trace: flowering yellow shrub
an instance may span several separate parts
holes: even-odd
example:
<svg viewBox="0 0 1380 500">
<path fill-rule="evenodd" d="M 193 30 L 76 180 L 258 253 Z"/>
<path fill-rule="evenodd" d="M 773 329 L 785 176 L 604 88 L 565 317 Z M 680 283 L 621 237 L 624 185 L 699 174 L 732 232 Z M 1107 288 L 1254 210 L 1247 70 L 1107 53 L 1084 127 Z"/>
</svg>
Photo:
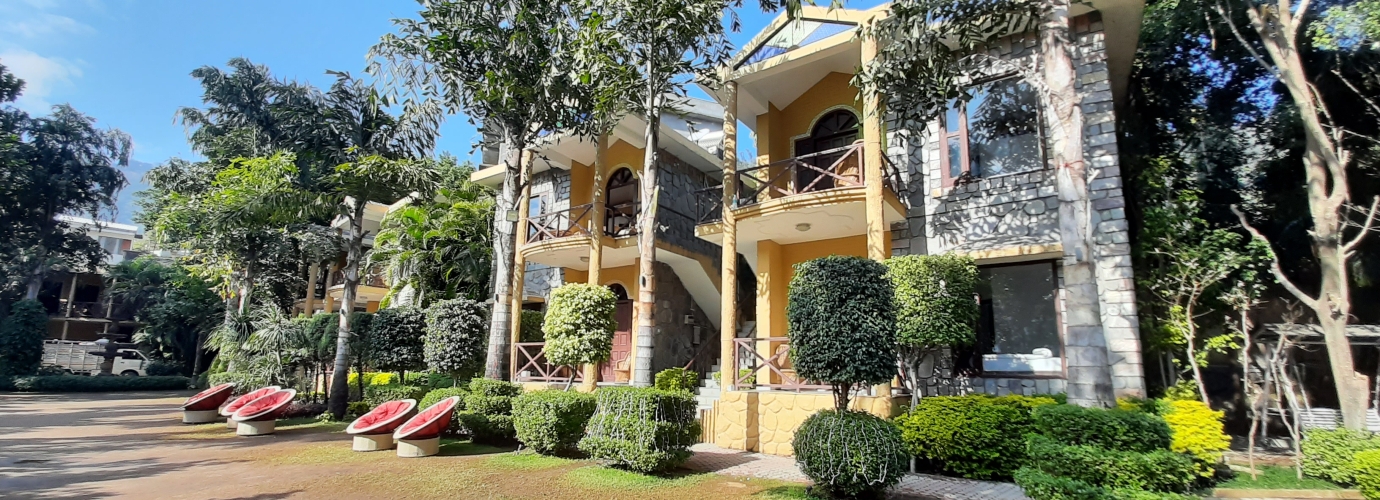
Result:
<svg viewBox="0 0 1380 500">
<path fill-rule="evenodd" d="M 369 385 L 374 386 L 391 385 L 395 383 L 400 383 L 400 381 L 395 373 L 387 372 L 374 374 Z"/>
<path fill-rule="evenodd" d="M 1222 423 L 1224 412 L 1211 410 L 1207 405 L 1199 401 L 1176 400 L 1168 402 L 1167 409 L 1163 417 L 1170 427 L 1172 434 L 1171 450 L 1190 454 L 1199 461 L 1199 473 L 1208 478 L 1213 474 L 1212 465 L 1218 462 L 1223 451 L 1229 450 L 1230 438 L 1224 434 Z"/>
</svg>

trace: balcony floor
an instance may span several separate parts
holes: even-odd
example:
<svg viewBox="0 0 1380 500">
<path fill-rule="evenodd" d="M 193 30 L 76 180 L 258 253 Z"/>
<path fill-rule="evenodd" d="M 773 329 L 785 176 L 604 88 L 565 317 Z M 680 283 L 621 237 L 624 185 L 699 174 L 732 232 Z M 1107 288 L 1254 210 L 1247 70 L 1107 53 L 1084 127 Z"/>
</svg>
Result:
<svg viewBox="0 0 1380 500">
<path fill-rule="evenodd" d="M 789 244 L 861 235 L 866 233 L 866 213 L 864 187 L 853 187 L 795 195 L 769 200 L 754 205 L 733 209 L 737 222 L 737 239 L 740 245 L 746 244 L 755 246 L 758 241 L 769 240 L 782 244 Z M 905 220 L 906 207 L 891 190 L 884 190 L 884 212 L 887 225 Z M 696 236 L 717 244 L 722 242 L 722 222 L 714 222 L 696 226 Z"/>
</svg>

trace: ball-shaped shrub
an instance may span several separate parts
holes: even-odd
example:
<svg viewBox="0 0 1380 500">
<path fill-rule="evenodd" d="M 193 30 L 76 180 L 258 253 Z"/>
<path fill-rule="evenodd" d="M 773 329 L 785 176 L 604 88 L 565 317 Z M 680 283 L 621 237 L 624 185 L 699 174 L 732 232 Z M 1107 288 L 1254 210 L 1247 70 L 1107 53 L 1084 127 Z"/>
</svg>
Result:
<svg viewBox="0 0 1380 500">
<path fill-rule="evenodd" d="M 1200 400 L 1167 401 L 1167 409 L 1162 416 L 1171 430 L 1172 437 L 1170 450 L 1191 455 L 1198 461 L 1199 474 L 1205 477 L 1212 477 L 1215 473 L 1215 465 L 1219 462 L 1223 452 L 1229 449 L 1232 440 L 1223 431 L 1224 411 L 1214 411 Z"/>
<path fill-rule="evenodd" d="M 896 257 L 885 261 L 888 279 L 894 284 L 897 320 L 897 344 L 922 349 L 932 349 L 945 346 L 954 347 L 972 345 L 976 339 L 975 329 L 980 313 L 979 305 L 975 299 L 978 277 L 976 264 L 971 256 L 952 254 L 934 255 L 911 255 Z"/>
<path fill-rule="evenodd" d="M 925 397 L 906 413 L 894 418 L 908 451 L 915 456 L 921 469 L 974 479 L 1008 478 L 1025 459 L 1025 435 L 1033 430 L 1031 412 L 1034 407 L 1054 404 L 1053 399 L 1016 396 L 993 397 L 982 395 Z"/>
<path fill-rule="evenodd" d="M 513 424 L 517 440 L 542 455 L 568 455 L 577 451 L 578 442 L 584 435 L 586 425 L 596 409 L 596 397 L 592 394 L 555 390 L 543 390 L 522 394 L 514 399 L 512 405 Z"/>
<path fill-rule="evenodd" d="M 470 434 L 474 442 L 490 444 L 509 444 L 514 438 L 515 434 L 511 413 L 513 399 L 522 393 L 521 386 L 507 382 L 488 379 L 477 378 L 470 381 L 469 393 L 464 400 L 465 410 L 457 414 L 460 421 L 460 427 Z"/>
<path fill-rule="evenodd" d="M 370 324 L 368 338 L 370 358 L 376 368 L 388 371 L 401 371 L 422 369 L 425 365 L 423 355 L 423 341 L 426 331 L 426 323 L 425 314 L 417 308 L 406 306 L 384 309 L 375 313 Z"/>
<path fill-rule="evenodd" d="M 899 482 L 907 470 L 908 455 L 903 446 L 900 433 L 895 425 L 867 412 L 823 410 L 807 418 L 796 431 L 792 444 L 799 468 L 818 486 L 839 497 L 881 497 L 884 491 Z"/>
<path fill-rule="evenodd" d="M 693 393 L 699 382 L 699 376 L 697 372 L 692 371 L 677 367 L 673 367 L 657 373 L 654 379 L 654 386 L 658 389 L 669 391 L 683 391 Z"/>
<path fill-rule="evenodd" d="M 43 341 L 47 333 L 48 316 L 42 304 L 34 300 L 22 300 L 11 305 L 10 315 L 0 322 L 0 376 L 24 376 L 37 374 L 43 354 Z"/>
<path fill-rule="evenodd" d="M 1146 452 L 1169 449 L 1171 442 L 1171 433 L 1169 427 L 1161 417 L 1140 412 L 1115 409 L 1085 408 L 1074 405 L 1053 405 L 1037 408 L 1033 413 L 1036 432 L 1068 445 L 1089 445 L 1111 450 Z"/>
<path fill-rule="evenodd" d="M 610 356 L 614 332 L 617 326 L 615 315 L 617 297 L 606 287 L 582 283 L 568 283 L 552 291 L 543 327 L 545 338 L 544 352 L 549 362 L 561 366 L 574 366 L 607 361 Z"/>
<path fill-rule="evenodd" d="M 474 373 L 482 367 L 487 351 L 489 316 L 487 308 L 481 303 L 463 298 L 435 302 L 426 310 L 426 330 L 423 353 L 427 367 L 432 371 L 449 374 L 454 378 L 467 373 Z"/>
<path fill-rule="evenodd" d="M 520 317 L 520 327 L 519 342 L 544 342 L 545 336 L 542 330 L 544 325 L 545 315 L 540 311 L 526 310 L 522 310 Z"/>
<path fill-rule="evenodd" d="M 653 388 L 611 387 L 598 390 L 595 415 L 589 420 L 585 437 L 580 440 L 578 447 L 592 458 L 604 461 L 613 466 L 644 473 L 667 471 L 684 463 L 692 455 L 688 448 L 694 444 L 700 433 L 700 426 L 695 417 L 696 401 L 689 393 L 664 391 Z"/>
<path fill-rule="evenodd" d="M 886 266 L 876 261 L 858 257 L 832 256 L 799 263 L 789 285 L 787 315 L 792 360 L 797 373 L 805 379 L 833 384 L 838 410 L 846 409 L 848 389 L 857 384 L 878 384 L 892 379 L 896 374 L 895 338 L 896 318 L 892 285 L 886 277 Z"/>
</svg>

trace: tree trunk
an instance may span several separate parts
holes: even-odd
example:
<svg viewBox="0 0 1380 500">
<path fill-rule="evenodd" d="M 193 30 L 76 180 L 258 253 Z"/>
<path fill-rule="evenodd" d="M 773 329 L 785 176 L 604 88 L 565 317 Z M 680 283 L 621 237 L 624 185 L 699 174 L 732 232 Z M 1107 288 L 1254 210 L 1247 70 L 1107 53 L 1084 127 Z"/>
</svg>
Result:
<svg viewBox="0 0 1380 500">
<path fill-rule="evenodd" d="M 239 315 L 243 316 L 248 312 L 252 302 L 253 287 L 256 277 L 253 263 L 255 258 L 252 253 L 249 261 L 244 270 L 243 277 L 241 284 L 241 289 L 239 293 L 237 309 Z"/>
<path fill-rule="evenodd" d="M 661 96 L 649 87 L 647 107 L 644 160 L 644 166 L 640 185 L 642 210 L 638 235 L 639 262 L 638 323 L 636 342 L 636 351 L 632 380 L 633 386 L 646 387 L 653 385 L 652 363 L 654 355 L 655 321 L 655 286 L 657 193 L 657 154 Z"/>
<path fill-rule="evenodd" d="M 513 131 L 505 129 L 502 161 L 506 168 L 501 191 L 495 203 L 496 216 L 494 222 L 493 249 L 493 261 L 494 265 L 492 314 L 484 376 L 489 379 L 504 380 L 508 378 L 512 313 L 511 307 L 517 225 L 517 221 L 508 220 L 508 214 L 517 212 L 519 184 L 524 169 L 531 167 L 522 163 L 524 144 L 519 141 Z"/>
<path fill-rule="evenodd" d="M 344 283 L 341 303 L 339 307 L 339 324 L 335 357 L 328 408 L 335 419 L 339 420 L 344 418 L 348 405 L 348 375 L 350 355 L 349 345 L 352 332 L 351 318 L 360 279 L 359 267 L 363 256 L 363 227 L 364 210 L 368 200 L 354 200 L 354 206 L 350 208 L 351 212 L 350 222 L 351 232 L 348 242 L 346 267 L 343 271 Z"/>
<path fill-rule="evenodd" d="M 1115 404 L 1105 339 L 1102 329 L 1096 272 L 1092 253 L 1090 207 L 1088 192 L 1087 166 L 1083 159 L 1082 116 L 1074 83 L 1076 74 L 1071 58 L 1069 0 L 1051 0 L 1047 5 L 1040 31 L 1041 61 L 1044 83 L 1047 89 L 1046 104 L 1050 121 L 1051 160 L 1054 164 L 1059 204 L 1059 231 L 1064 253 L 1063 264 L 1066 306 L 1070 313 L 1065 316 L 1066 330 L 1069 402 L 1083 406 L 1104 407 Z"/>
<path fill-rule="evenodd" d="M 1190 300 L 1185 309 L 1186 316 L 1185 325 L 1187 332 L 1185 343 L 1185 349 L 1188 360 L 1201 400 L 1205 405 L 1210 404 L 1206 390 L 1202 373 L 1196 358 L 1196 326 L 1193 320 L 1194 316 L 1194 303 L 1196 298 Z"/>
</svg>

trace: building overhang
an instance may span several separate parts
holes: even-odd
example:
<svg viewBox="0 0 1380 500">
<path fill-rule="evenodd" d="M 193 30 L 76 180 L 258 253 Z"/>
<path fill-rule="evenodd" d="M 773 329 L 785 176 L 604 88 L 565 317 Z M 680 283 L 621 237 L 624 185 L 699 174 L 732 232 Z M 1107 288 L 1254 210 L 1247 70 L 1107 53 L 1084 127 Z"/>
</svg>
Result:
<svg viewBox="0 0 1380 500">
<path fill-rule="evenodd" d="M 865 187 L 840 188 L 827 191 L 799 194 L 765 201 L 751 206 L 733 209 L 736 226 L 735 234 L 740 245 L 755 245 L 757 241 L 770 240 L 784 245 L 862 235 L 867 232 Z M 884 218 L 887 226 L 905 220 L 906 209 L 900 199 L 889 190 L 884 190 Z M 720 221 L 696 226 L 696 236 L 717 244 L 722 244 L 724 227 Z"/>
</svg>

